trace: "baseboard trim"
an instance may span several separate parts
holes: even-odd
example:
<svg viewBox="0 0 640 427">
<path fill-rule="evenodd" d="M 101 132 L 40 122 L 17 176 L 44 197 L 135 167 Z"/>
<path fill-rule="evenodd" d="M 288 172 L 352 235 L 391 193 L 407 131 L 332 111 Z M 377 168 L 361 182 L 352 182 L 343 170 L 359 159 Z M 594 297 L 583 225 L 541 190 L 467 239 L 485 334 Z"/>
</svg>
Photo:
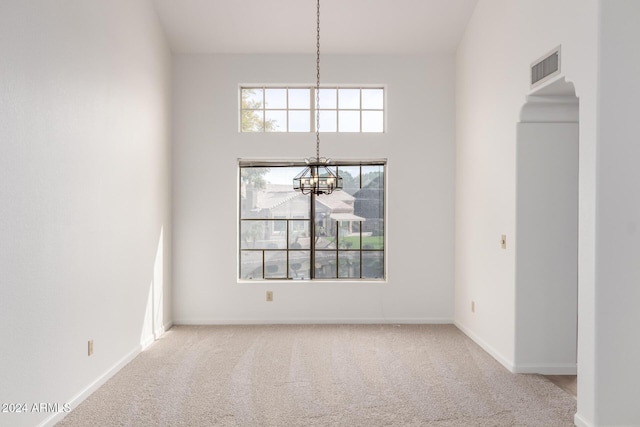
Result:
<svg viewBox="0 0 640 427">
<path fill-rule="evenodd" d="M 154 331 L 154 339 L 156 340 L 158 339 L 167 331 L 173 326 L 173 322 L 171 321 L 166 323 L 159 328 Z"/>
<path fill-rule="evenodd" d="M 558 375 L 577 375 L 577 364 L 542 364 L 538 365 L 532 364 L 531 365 L 525 364 L 515 364 L 513 373 L 524 374 Z"/>
<path fill-rule="evenodd" d="M 580 427 L 594 427 L 595 425 L 584 418 L 578 413 L 577 412 L 574 416 L 574 422 L 575 426 Z"/>
<path fill-rule="evenodd" d="M 136 357 L 156 340 L 152 339 L 137 346 L 117 362 L 109 369 L 90 384 L 68 402 L 72 411 L 81 403 Z M 69 413 L 56 413 L 46 419 L 37 426 L 39 427 L 52 427 L 63 419 Z M 173 326 L 173 322 L 169 322 L 160 329 L 161 333 L 154 338 L 158 339 L 162 334 Z"/>
<path fill-rule="evenodd" d="M 90 384 L 83 390 L 75 396 L 68 402 L 72 411 L 81 403 L 101 386 L 105 383 L 119 371 L 136 357 L 143 350 L 142 345 L 138 345 L 131 351 L 114 365 Z M 57 413 L 48 418 L 38 425 L 38 427 L 51 427 L 64 418 L 69 413 Z"/>
<path fill-rule="evenodd" d="M 498 351 L 483 340 L 477 335 L 460 323 L 458 322 L 454 322 L 454 325 L 477 344 L 484 350 L 488 353 L 508 370 L 514 374 L 514 367 L 513 363 L 506 358 Z"/>
<path fill-rule="evenodd" d="M 225 319 L 215 318 L 211 319 L 205 318 L 185 318 L 181 319 L 174 319 L 173 325 L 259 325 L 282 324 L 453 324 L 453 319 L 449 318 L 329 318 L 321 319 L 299 318 L 275 319 Z"/>
<path fill-rule="evenodd" d="M 155 339 L 154 335 L 149 335 L 143 342 L 142 341 L 140 346 L 142 351 L 146 350 L 155 340 L 156 338 Z"/>
</svg>

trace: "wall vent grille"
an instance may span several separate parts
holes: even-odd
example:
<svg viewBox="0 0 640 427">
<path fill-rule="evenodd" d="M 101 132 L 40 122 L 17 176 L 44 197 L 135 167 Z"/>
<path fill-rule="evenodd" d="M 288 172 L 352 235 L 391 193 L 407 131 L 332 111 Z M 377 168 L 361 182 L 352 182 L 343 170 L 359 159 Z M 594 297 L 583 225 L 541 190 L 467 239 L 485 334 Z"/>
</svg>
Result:
<svg viewBox="0 0 640 427">
<path fill-rule="evenodd" d="M 532 88 L 540 84 L 554 76 L 560 73 L 560 47 L 558 47 L 540 59 L 531 64 L 531 86 Z"/>
</svg>

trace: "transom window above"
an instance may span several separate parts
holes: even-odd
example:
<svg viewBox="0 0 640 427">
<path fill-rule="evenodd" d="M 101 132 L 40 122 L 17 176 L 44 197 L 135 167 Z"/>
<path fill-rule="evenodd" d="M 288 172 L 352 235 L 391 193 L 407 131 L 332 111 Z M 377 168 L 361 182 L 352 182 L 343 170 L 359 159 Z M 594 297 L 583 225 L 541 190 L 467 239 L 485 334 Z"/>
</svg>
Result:
<svg viewBox="0 0 640 427">
<path fill-rule="evenodd" d="M 312 87 L 242 87 L 240 91 L 241 103 L 241 132 L 316 132 L 316 89 Z M 319 132 L 370 132 L 379 133 L 384 132 L 384 87 L 321 87 L 319 93 Z"/>
</svg>

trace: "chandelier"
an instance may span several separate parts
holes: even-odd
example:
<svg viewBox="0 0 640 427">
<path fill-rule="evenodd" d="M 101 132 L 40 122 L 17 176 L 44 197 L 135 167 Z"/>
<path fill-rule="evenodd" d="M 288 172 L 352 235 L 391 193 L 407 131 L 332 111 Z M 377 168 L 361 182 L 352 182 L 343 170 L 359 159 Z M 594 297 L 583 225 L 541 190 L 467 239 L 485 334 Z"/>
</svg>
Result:
<svg viewBox="0 0 640 427">
<path fill-rule="evenodd" d="M 329 166 L 331 160 L 320 156 L 320 134 L 319 130 L 320 126 L 319 96 L 320 90 L 320 0 L 317 0 L 317 15 L 316 58 L 316 85 L 315 89 L 316 93 L 315 101 L 316 119 L 315 123 L 316 131 L 316 156 L 305 159 L 307 167 L 298 174 L 293 180 L 293 189 L 306 195 L 311 194 L 317 195 L 326 194 L 330 194 L 335 190 L 339 190 L 343 188 L 343 178 L 336 175 Z"/>
</svg>

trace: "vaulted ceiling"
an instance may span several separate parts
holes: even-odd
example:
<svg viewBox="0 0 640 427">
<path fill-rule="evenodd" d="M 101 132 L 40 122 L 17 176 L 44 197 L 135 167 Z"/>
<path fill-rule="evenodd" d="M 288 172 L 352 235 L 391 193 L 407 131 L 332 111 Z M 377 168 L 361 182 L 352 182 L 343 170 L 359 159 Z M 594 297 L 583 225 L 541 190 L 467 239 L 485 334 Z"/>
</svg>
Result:
<svg viewBox="0 0 640 427">
<path fill-rule="evenodd" d="M 177 53 L 315 53 L 316 19 L 316 0 L 154 0 L 162 23 L 173 51 Z M 321 49 L 323 53 L 342 54 L 418 54 L 432 52 L 454 52 L 478 0 L 321 0 Z"/>
</svg>

